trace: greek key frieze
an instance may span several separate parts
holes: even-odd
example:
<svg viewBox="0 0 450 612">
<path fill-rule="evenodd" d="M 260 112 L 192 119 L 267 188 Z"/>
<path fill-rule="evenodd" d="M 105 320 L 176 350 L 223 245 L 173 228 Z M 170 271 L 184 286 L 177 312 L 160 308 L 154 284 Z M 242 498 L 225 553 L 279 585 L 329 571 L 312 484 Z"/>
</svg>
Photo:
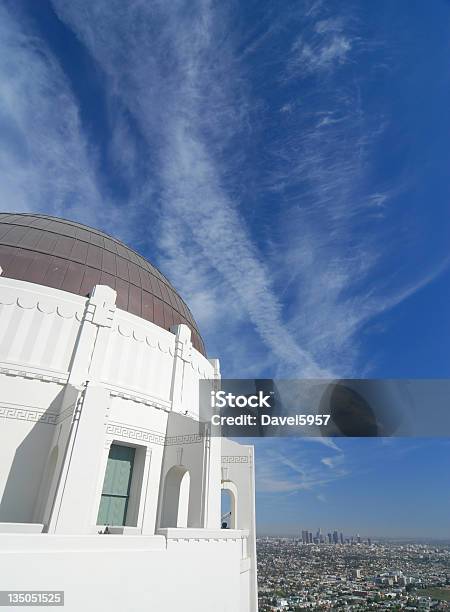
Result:
<svg viewBox="0 0 450 612">
<path fill-rule="evenodd" d="M 54 425 L 57 423 L 58 415 L 54 413 L 50 413 L 33 409 L 26 408 L 0 407 L 0 417 L 11 419 L 20 420 L 44 424 Z"/>
<path fill-rule="evenodd" d="M 108 423 L 106 426 L 106 433 L 109 435 L 115 435 L 132 439 L 145 442 L 154 443 L 165 446 L 199 443 L 205 439 L 203 435 L 194 433 L 182 435 L 167 437 L 159 433 L 128 426 L 117 423 Z"/>
<path fill-rule="evenodd" d="M 248 456 L 242 455 L 233 455 L 229 456 L 222 456 L 221 461 L 223 463 L 237 463 L 241 464 L 250 463 L 250 459 Z"/>
<path fill-rule="evenodd" d="M 130 427 L 120 424 L 108 423 L 106 426 L 106 433 L 145 442 L 155 443 L 160 445 L 164 445 L 165 439 L 163 435 L 153 432 Z"/>
<path fill-rule="evenodd" d="M 170 437 L 166 438 L 166 441 L 165 445 L 168 446 L 180 444 L 187 444 L 198 443 L 203 442 L 204 436 L 200 434 L 185 434 L 187 435 L 182 435 Z"/>
</svg>

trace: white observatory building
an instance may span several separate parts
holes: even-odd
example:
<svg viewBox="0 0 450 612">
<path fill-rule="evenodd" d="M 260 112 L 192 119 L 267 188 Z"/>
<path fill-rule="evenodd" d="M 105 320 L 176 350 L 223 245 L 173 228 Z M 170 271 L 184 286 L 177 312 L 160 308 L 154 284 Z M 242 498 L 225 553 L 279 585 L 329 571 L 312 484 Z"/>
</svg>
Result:
<svg viewBox="0 0 450 612">
<path fill-rule="evenodd" d="M 209 427 L 199 425 L 199 380 L 220 378 L 219 361 L 207 358 L 200 333 L 190 311 L 166 278 L 139 254 L 103 232 L 72 222 L 39 214 L 0 214 L 0 591 L 64 591 L 64 609 L 70 612 L 90 611 L 101 612 L 257 612 L 253 447 L 209 435 Z M 231 512 L 223 529 L 221 498 L 228 494 Z"/>
</svg>

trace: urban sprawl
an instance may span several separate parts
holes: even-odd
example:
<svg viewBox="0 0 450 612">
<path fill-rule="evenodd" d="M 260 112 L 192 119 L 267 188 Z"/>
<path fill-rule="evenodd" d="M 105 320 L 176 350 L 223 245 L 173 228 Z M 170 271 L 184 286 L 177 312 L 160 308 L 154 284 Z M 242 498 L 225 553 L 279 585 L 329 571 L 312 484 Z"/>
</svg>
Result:
<svg viewBox="0 0 450 612">
<path fill-rule="evenodd" d="M 266 537 L 257 539 L 258 564 L 259 612 L 281 612 L 307 610 L 335 610 L 346 611 L 383 610 L 393 612 L 397 610 L 450 610 L 450 544 L 376 540 L 359 536 L 347 537 L 338 531 L 323 533 L 319 530 L 315 533 L 306 530 L 297 538 L 282 538 Z"/>
</svg>

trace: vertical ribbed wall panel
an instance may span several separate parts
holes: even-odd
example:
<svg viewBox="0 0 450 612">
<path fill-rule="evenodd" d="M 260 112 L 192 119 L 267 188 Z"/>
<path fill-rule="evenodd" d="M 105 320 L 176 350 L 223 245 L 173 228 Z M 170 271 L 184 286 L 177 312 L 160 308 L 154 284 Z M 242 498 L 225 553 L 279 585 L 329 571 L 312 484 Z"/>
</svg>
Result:
<svg viewBox="0 0 450 612">
<path fill-rule="evenodd" d="M 69 368 L 73 353 L 77 340 L 80 329 L 80 323 L 76 317 L 66 320 L 66 329 L 65 333 L 66 335 L 67 341 L 66 345 L 62 347 L 61 360 L 62 369 L 69 370 Z"/>
<path fill-rule="evenodd" d="M 26 365 L 38 368 L 67 372 L 76 341 L 84 304 L 78 299 L 68 301 L 60 291 L 50 296 L 48 288 L 43 295 L 33 291 L 33 284 L 7 280 L 5 285 L 0 284 L 0 361 Z"/>
<path fill-rule="evenodd" d="M 118 375 L 120 364 L 120 354 L 118 351 L 118 343 L 119 343 L 117 331 L 115 329 L 111 334 L 110 339 L 107 350 L 105 361 L 103 367 L 102 379 L 106 381 L 108 380 L 114 384 L 117 384 L 118 379 Z"/>
<path fill-rule="evenodd" d="M 15 305 L 0 305 L 0 360 L 7 361 L 11 359 L 11 345 L 14 340 L 15 335 L 14 322 L 17 318 L 17 311 Z"/>
<path fill-rule="evenodd" d="M 46 340 L 44 347 L 44 352 L 43 359 L 45 362 L 47 367 L 53 369 L 62 369 L 62 356 L 64 352 L 64 348 L 67 343 L 67 328 L 65 324 L 67 320 L 55 313 L 48 315 L 51 319 L 51 323 L 50 332 Z"/>
<path fill-rule="evenodd" d="M 25 362 L 32 364 L 35 364 L 40 367 L 45 367 L 48 363 L 48 358 L 45 354 L 45 347 L 47 346 L 52 324 L 51 317 L 46 313 L 37 310 L 36 317 L 36 334 L 30 347 L 29 355 Z"/>
</svg>

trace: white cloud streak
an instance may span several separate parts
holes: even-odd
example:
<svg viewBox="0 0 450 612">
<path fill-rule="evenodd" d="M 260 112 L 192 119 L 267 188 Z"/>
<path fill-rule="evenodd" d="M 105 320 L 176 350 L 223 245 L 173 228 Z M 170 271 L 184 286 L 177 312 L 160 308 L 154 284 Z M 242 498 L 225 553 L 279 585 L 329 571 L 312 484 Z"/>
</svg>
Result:
<svg viewBox="0 0 450 612">
<path fill-rule="evenodd" d="M 285 246 L 282 257 L 286 265 L 278 265 L 278 285 L 284 287 L 286 300 L 294 305 L 289 314 L 290 330 L 296 330 L 299 343 L 323 366 L 340 376 L 354 376 L 362 373 L 358 362 L 361 328 L 371 319 L 395 306 L 427 285 L 448 267 L 448 259 L 432 266 L 408 282 L 404 276 L 401 286 L 394 277 L 396 253 L 403 254 L 403 240 L 391 240 L 392 213 L 395 208 L 395 187 L 386 185 L 384 191 L 378 186 L 374 191 L 370 180 L 372 156 L 387 125 L 386 117 L 365 111 L 359 88 L 367 77 L 355 71 L 342 75 L 348 64 L 356 64 L 375 42 L 365 42 L 358 34 L 358 21 L 349 15 L 331 16 L 327 7 L 313 3 L 308 19 L 302 19 L 300 31 L 291 47 L 281 80 L 290 93 L 295 82 L 298 99 L 290 97 L 282 104 L 281 132 L 283 136 L 273 147 L 274 163 L 270 186 L 281 202 L 280 225 L 284 230 Z"/>
<path fill-rule="evenodd" d="M 198 3 L 187 17 L 182 18 L 176 6 L 155 4 L 131 3 L 125 16 L 118 3 L 97 3 L 94 12 L 84 3 L 55 1 L 59 16 L 74 29 L 115 84 L 114 92 L 133 115 L 149 145 L 154 141 L 155 131 L 160 139 L 158 175 L 162 192 L 158 231 L 161 249 L 166 253 L 165 264 L 175 282 L 187 293 L 192 293 L 192 285 L 199 286 L 200 278 L 193 267 L 199 263 L 207 286 L 211 278 L 219 275 L 222 285 L 221 292 L 215 294 L 211 309 L 222 299 L 233 312 L 232 303 L 238 300 L 263 341 L 277 360 L 290 365 L 310 376 L 318 376 L 327 374 L 307 351 L 302 348 L 283 322 L 282 307 L 271 284 L 271 274 L 250 235 L 236 205 L 223 187 L 227 171 L 217 160 L 221 148 L 238 132 L 242 113 L 236 111 L 227 83 L 236 76 L 226 48 L 217 45 L 217 37 L 221 35 L 219 17 L 208 2 Z M 174 73 L 161 75 L 158 63 L 164 51 L 170 59 L 170 69 Z M 165 32 L 159 37 L 150 37 L 154 26 L 160 19 L 165 22 Z M 152 103 L 157 88 L 164 94 L 164 102 L 155 107 Z M 125 65 L 116 64 L 117 55 L 129 58 Z M 98 24 L 102 29 L 102 35 L 94 36 L 93 28 Z M 148 92 L 149 104 L 144 103 L 142 92 Z M 200 291 L 200 299 L 207 293 L 204 285 Z M 155 128 L 155 116 L 163 121 Z M 208 302 L 203 302 L 201 308 L 207 310 Z M 224 143 L 217 146 L 217 139 L 222 139 Z M 136 26 L 138 18 L 143 27 Z"/>
<path fill-rule="evenodd" d="M 357 333 L 368 319 L 407 298 L 437 275 L 436 270 L 395 292 L 367 283 L 382 259 L 374 237 L 379 241 L 391 194 L 389 189 L 367 189 L 371 147 L 384 127 L 382 118 L 368 119 L 361 104 L 357 80 L 336 88 L 335 75 L 356 61 L 364 45 L 357 31 L 357 23 L 344 15 L 331 15 L 323 2 L 303 3 L 296 19 L 302 24 L 276 81 L 282 98 L 283 87 L 308 76 L 312 84 L 302 101 L 290 95 L 281 105 L 280 139 L 267 144 L 267 155 L 273 159 L 271 174 L 259 187 L 278 204 L 271 220 L 275 228 L 273 241 L 266 245 L 256 241 L 236 175 L 249 160 L 242 142 L 258 129 L 251 112 L 265 104 L 249 91 L 241 63 L 282 33 L 288 18 L 278 20 L 276 13 L 240 55 L 228 8 L 203 0 L 191 3 L 187 12 L 182 1 L 173 2 L 53 0 L 56 15 L 75 33 L 104 77 L 110 139 L 107 154 L 116 174 L 128 185 L 129 196 L 120 201 L 99 177 L 98 154 L 81 122 L 78 101 L 57 60 L 25 20 L 2 9 L 1 103 L 0 120 L 8 128 L 0 159 L 0 172 L 9 179 L 3 182 L 2 197 L 9 210 L 35 209 L 79 219 L 134 239 L 141 247 L 156 246 L 162 267 L 188 301 L 215 348 L 238 372 L 256 372 L 260 366 L 284 377 L 350 375 L 356 371 L 358 350 Z M 362 220 L 369 221 L 369 230 L 362 230 Z"/>
<path fill-rule="evenodd" d="M 3 210 L 20 211 L 40 210 L 52 214 L 81 219 L 94 225 L 103 222 L 106 216 L 113 216 L 114 210 L 110 202 L 105 202 L 98 188 L 95 170 L 95 150 L 89 146 L 83 134 L 77 105 L 67 80 L 59 65 L 46 46 L 23 17 L 8 11 L 3 5 L 0 9 L 0 124 L 3 138 L 0 153 L 0 171 L 2 178 L 0 190 Z"/>
<path fill-rule="evenodd" d="M 345 466 L 345 456 L 341 453 L 335 456 L 321 459 L 318 455 L 306 450 L 301 443 L 287 447 L 292 451 L 289 455 L 282 451 L 275 448 L 264 449 L 264 446 L 258 445 L 259 450 L 256 475 L 257 493 L 270 494 L 277 493 L 292 494 L 304 491 L 322 493 L 323 488 L 338 480 L 350 476 L 350 472 Z"/>
</svg>

